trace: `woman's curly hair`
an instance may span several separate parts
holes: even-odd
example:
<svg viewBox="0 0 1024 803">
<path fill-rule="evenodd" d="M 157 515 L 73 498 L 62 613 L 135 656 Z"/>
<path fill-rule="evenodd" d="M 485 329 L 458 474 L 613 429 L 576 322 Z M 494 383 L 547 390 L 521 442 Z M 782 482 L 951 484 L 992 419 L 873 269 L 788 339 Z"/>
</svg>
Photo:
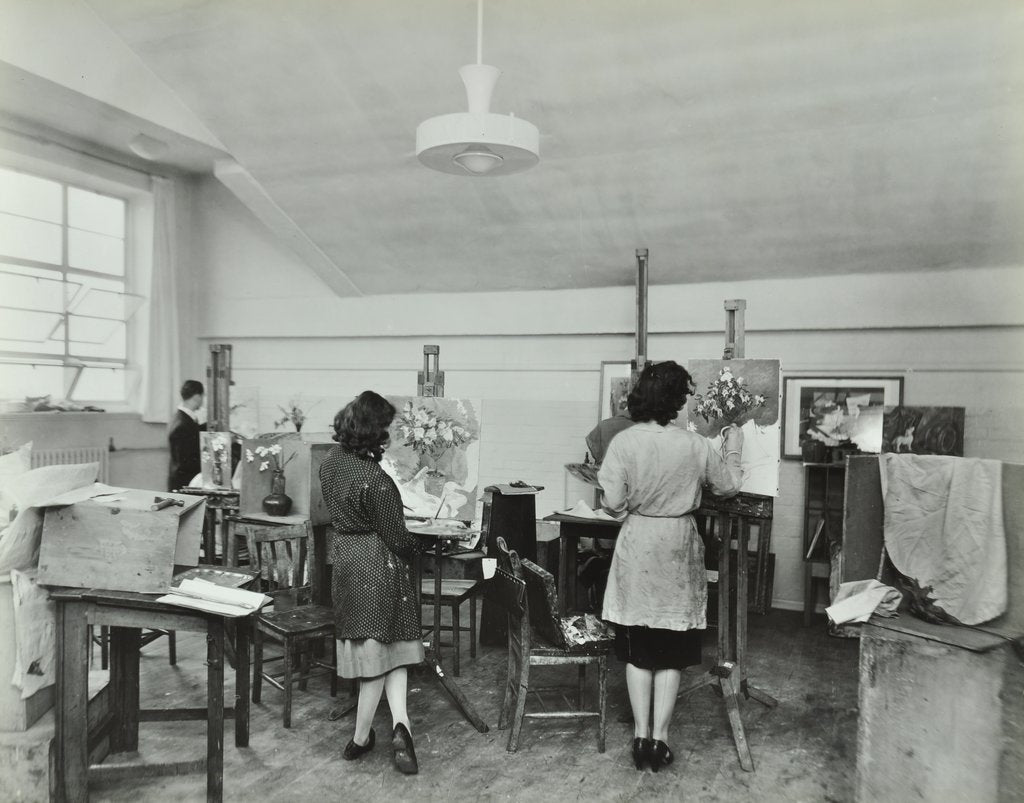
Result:
<svg viewBox="0 0 1024 803">
<path fill-rule="evenodd" d="M 338 442 L 343 450 L 352 454 L 379 462 L 389 441 L 389 427 L 396 413 L 395 407 L 383 397 L 372 391 L 364 391 L 336 414 L 334 421 L 334 440 Z"/>
<path fill-rule="evenodd" d="M 630 416 L 635 422 L 654 421 L 663 426 L 676 418 L 691 391 L 692 379 L 687 370 L 673 361 L 647 364 L 628 396 L 627 403 Z"/>
</svg>

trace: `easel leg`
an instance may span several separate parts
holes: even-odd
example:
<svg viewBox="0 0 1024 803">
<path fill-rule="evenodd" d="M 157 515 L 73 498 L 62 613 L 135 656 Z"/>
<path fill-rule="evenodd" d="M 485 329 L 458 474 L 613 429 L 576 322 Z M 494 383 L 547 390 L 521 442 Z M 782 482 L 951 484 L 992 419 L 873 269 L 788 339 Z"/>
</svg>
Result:
<svg viewBox="0 0 1024 803">
<path fill-rule="evenodd" d="M 741 717 L 739 707 L 739 684 L 736 676 L 738 667 L 729 661 L 718 668 L 721 687 L 726 708 L 741 767 L 744 771 L 754 771 L 754 766 Z"/>
</svg>

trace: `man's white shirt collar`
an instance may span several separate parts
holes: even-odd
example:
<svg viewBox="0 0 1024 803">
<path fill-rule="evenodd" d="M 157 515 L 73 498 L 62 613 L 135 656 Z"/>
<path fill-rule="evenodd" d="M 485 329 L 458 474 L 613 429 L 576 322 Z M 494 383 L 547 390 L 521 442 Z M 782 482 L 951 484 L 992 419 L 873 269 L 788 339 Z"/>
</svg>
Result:
<svg viewBox="0 0 1024 803">
<path fill-rule="evenodd" d="M 194 421 L 198 424 L 198 413 L 192 410 L 183 404 L 180 404 L 177 409 L 187 414 Z"/>
</svg>

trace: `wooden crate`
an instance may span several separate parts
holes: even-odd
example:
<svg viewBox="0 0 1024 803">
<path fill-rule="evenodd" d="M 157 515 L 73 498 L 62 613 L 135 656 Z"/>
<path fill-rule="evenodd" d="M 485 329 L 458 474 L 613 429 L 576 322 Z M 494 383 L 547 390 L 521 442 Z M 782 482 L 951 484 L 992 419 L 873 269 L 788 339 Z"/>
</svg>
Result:
<svg viewBox="0 0 1024 803">
<path fill-rule="evenodd" d="M 170 585 L 175 565 L 195 566 L 198 562 L 206 500 L 202 497 L 134 489 L 121 489 L 116 495 L 85 500 L 46 508 L 40 549 L 39 582 L 44 585 L 126 591 L 149 592 L 166 590 Z M 173 506 L 157 511 L 150 510 L 155 495 L 182 500 L 183 507 Z"/>
<path fill-rule="evenodd" d="M 861 641 L 856 793 L 857 801 L 971 801 L 977 803 L 1017 800 L 1024 787 L 1024 669 L 1007 644 L 983 653 L 869 624 L 863 626 Z"/>
<path fill-rule="evenodd" d="M 282 445 L 281 459 L 288 462 L 285 468 L 286 493 L 293 501 L 291 515 L 302 515 L 308 517 L 313 525 L 328 524 L 330 517 L 322 496 L 319 475 L 320 466 L 328 452 L 336 445 L 328 433 L 291 433 L 242 441 L 242 485 L 240 493 L 240 516 L 263 514 L 262 501 L 270 492 L 272 471 L 259 472 L 259 458 L 251 462 L 247 460 L 246 454 L 259 446 Z"/>
</svg>

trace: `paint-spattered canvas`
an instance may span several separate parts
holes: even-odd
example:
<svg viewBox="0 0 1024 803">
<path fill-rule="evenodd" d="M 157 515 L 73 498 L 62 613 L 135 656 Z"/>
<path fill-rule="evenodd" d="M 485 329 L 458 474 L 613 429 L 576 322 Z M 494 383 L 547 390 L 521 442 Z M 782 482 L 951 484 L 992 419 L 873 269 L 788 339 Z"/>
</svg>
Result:
<svg viewBox="0 0 1024 803">
<path fill-rule="evenodd" d="M 380 465 L 397 483 L 408 515 L 471 520 L 475 518 L 479 469 L 480 435 L 479 401 L 429 397 L 389 396 L 388 400 L 395 406 L 397 413 L 391 427 L 391 440 Z"/>
<path fill-rule="evenodd" d="M 882 452 L 889 452 L 957 456 L 964 456 L 965 407 L 920 407 L 898 406 L 884 409 L 882 424 Z"/>
<path fill-rule="evenodd" d="M 735 359 L 730 360 L 690 360 L 686 366 L 695 383 L 695 394 L 688 399 L 686 411 L 687 426 L 710 439 L 716 449 L 721 447 L 721 429 L 732 423 L 741 428 L 744 436 L 741 464 L 744 480 L 742 491 L 778 497 L 778 487 L 781 436 L 780 395 L 780 361 L 765 359 Z"/>
</svg>

